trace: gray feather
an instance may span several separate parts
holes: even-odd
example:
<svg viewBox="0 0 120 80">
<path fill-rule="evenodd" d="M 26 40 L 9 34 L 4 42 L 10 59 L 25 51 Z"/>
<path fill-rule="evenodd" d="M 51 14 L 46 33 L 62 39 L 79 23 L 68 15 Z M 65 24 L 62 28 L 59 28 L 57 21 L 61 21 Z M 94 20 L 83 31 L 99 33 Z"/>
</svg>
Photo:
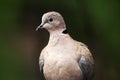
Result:
<svg viewBox="0 0 120 80">
<path fill-rule="evenodd" d="M 79 64 L 83 74 L 83 76 L 82 80 L 88 80 L 87 78 L 88 76 L 88 72 L 89 74 L 87 64 L 86 60 L 84 56 L 83 55 L 80 59 Z"/>
<path fill-rule="evenodd" d="M 39 62 L 40 72 L 44 73 L 43 72 L 44 62 L 45 61 L 41 59 Z"/>
</svg>

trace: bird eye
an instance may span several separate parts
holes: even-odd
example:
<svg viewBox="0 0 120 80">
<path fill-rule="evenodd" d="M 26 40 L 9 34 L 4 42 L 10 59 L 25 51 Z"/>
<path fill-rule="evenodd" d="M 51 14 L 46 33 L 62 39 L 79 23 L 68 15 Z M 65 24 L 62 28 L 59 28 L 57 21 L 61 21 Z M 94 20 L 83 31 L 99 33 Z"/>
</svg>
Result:
<svg viewBox="0 0 120 80">
<path fill-rule="evenodd" d="M 53 20 L 54 19 L 50 18 L 49 21 L 52 22 Z"/>
</svg>

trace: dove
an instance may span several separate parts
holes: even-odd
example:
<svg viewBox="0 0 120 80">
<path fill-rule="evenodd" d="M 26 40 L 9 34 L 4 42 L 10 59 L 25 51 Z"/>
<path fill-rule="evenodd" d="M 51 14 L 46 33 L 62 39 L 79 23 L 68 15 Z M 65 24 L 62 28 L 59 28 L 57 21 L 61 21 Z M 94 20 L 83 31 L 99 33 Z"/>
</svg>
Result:
<svg viewBox="0 0 120 80">
<path fill-rule="evenodd" d="M 43 74 L 46 80 L 91 80 L 93 79 L 94 71 L 94 60 L 91 53 L 88 48 L 84 43 L 75 40 L 68 34 L 67 30 L 66 25 L 62 16 L 60 13 L 53 11 L 49 12 L 48 12 L 44 14 L 43 14 L 42 18 L 42 22 L 41 23 L 36 29 L 36 31 L 40 29 L 46 29 L 49 33 L 49 39 L 48 43 L 43 49 L 40 54 L 39 61 L 40 72 Z"/>
</svg>

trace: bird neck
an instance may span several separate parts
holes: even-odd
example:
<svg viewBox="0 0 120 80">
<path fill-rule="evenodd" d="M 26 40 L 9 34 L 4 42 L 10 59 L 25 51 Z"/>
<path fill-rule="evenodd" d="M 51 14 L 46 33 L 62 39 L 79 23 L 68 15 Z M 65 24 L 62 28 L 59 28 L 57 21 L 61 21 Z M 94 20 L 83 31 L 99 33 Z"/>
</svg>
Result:
<svg viewBox="0 0 120 80">
<path fill-rule="evenodd" d="M 52 31 L 54 32 L 50 32 L 50 35 L 48 44 L 53 44 L 57 43 L 58 39 L 59 41 L 60 35 L 61 33 L 58 31 Z"/>
<path fill-rule="evenodd" d="M 67 34 L 68 33 L 67 29 L 65 29 L 61 32 L 64 34 Z"/>
<path fill-rule="evenodd" d="M 68 33 L 67 35 L 67 30 L 65 28 L 64 30 L 58 31 L 56 31 L 50 32 L 49 42 L 48 43 L 49 45 L 53 45 L 57 44 L 60 40 L 64 40 L 63 36 L 67 36 L 70 37 Z"/>
</svg>

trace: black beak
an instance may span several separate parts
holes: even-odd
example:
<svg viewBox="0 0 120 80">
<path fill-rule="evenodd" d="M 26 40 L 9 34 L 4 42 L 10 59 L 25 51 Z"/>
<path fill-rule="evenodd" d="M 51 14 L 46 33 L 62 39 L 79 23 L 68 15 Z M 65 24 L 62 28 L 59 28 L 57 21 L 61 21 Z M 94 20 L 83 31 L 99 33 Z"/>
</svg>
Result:
<svg viewBox="0 0 120 80">
<path fill-rule="evenodd" d="M 37 32 L 39 29 L 40 28 L 44 27 L 43 26 L 41 23 L 36 29 Z"/>
</svg>

